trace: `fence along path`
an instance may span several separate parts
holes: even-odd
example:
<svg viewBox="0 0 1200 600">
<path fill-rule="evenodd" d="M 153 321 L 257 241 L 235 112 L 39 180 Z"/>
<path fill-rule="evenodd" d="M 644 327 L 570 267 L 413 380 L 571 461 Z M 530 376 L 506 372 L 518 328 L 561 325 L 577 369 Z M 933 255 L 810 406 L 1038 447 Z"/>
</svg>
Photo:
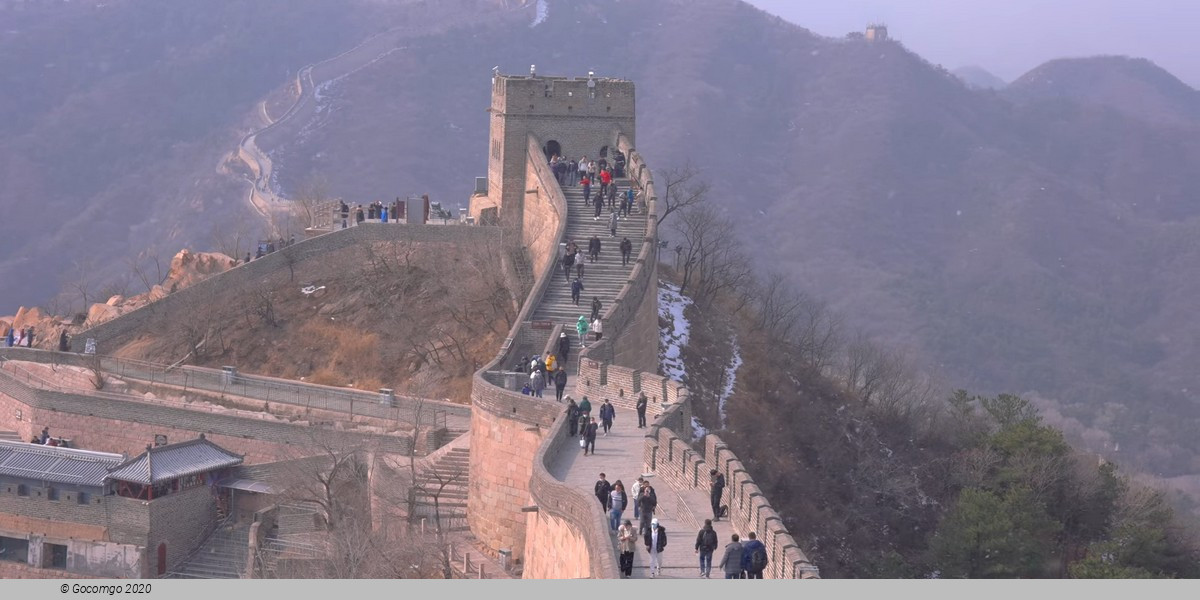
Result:
<svg viewBox="0 0 1200 600">
<path fill-rule="evenodd" d="M 110 357 L 100 357 L 100 366 L 104 372 L 126 379 L 179 388 L 229 394 L 263 401 L 390 420 L 426 426 L 444 427 L 453 432 L 464 432 L 469 426 L 469 407 L 443 401 L 399 395 L 394 396 L 394 407 L 381 402 L 381 394 L 237 373 L 232 375 L 221 370 L 190 366 L 173 368 L 149 362 Z M 16 360 L 87 367 L 87 356 L 34 349 L 4 348 L 0 357 Z M 110 395 L 118 399 L 142 400 L 138 395 L 88 391 L 88 395 Z"/>
</svg>

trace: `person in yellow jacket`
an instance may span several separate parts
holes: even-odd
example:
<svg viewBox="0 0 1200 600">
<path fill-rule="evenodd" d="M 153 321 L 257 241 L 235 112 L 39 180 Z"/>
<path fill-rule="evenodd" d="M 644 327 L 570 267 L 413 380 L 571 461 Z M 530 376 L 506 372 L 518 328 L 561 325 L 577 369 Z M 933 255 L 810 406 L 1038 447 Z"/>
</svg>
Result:
<svg viewBox="0 0 1200 600">
<path fill-rule="evenodd" d="M 554 372 L 555 370 L 556 357 L 552 354 L 547 354 L 546 364 L 547 372 Z"/>
</svg>

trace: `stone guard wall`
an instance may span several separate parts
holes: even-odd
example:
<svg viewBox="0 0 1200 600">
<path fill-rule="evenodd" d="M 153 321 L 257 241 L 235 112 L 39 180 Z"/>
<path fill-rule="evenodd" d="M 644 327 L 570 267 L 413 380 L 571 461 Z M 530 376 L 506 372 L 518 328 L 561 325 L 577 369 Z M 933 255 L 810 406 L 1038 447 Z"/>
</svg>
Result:
<svg viewBox="0 0 1200 600">
<path fill-rule="evenodd" d="M 198 308 L 210 305 L 220 298 L 228 298 L 230 293 L 247 292 L 260 286 L 264 280 L 279 276 L 288 277 L 289 263 L 298 268 L 302 263 L 308 271 L 302 277 L 321 277 L 321 256 L 335 250 L 371 242 L 400 241 L 443 243 L 462 243 L 482 239 L 498 241 L 503 233 L 497 228 L 460 226 L 385 224 L 369 223 L 330 232 L 305 240 L 298 240 L 296 244 L 203 280 L 173 293 L 162 299 L 81 332 L 71 338 L 72 352 L 82 352 L 87 339 L 95 338 L 101 354 L 124 344 L 155 323 L 185 320 Z"/>
</svg>

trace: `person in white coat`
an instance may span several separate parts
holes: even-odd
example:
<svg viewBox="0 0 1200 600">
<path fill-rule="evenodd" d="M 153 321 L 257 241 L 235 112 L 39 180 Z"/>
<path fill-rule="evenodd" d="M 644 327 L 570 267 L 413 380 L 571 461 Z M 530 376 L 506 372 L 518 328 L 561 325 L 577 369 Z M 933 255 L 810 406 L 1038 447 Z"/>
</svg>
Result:
<svg viewBox="0 0 1200 600">
<path fill-rule="evenodd" d="M 591 325 L 591 330 L 595 335 L 595 339 L 598 341 L 602 339 L 603 332 L 602 327 L 602 323 L 600 318 L 596 318 Z"/>
</svg>

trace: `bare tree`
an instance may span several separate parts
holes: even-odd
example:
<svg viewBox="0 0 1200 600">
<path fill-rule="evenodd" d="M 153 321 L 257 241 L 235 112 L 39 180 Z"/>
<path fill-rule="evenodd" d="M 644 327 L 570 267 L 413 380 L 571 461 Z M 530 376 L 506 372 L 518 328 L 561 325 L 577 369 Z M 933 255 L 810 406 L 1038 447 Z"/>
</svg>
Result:
<svg viewBox="0 0 1200 600">
<path fill-rule="evenodd" d="M 753 282 L 753 273 L 749 260 L 743 253 L 741 244 L 730 221 L 716 210 L 705 200 L 701 199 L 681 210 L 674 229 L 680 240 L 682 248 L 680 291 L 689 291 L 692 298 L 700 306 L 706 305 L 723 292 L 735 290 Z"/>
<path fill-rule="evenodd" d="M 169 273 L 163 266 L 159 252 L 154 247 L 142 250 L 137 254 L 126 259 L 126 264 L 136 279 L 141 282 L 146 292 L 150 291 L 155 285 L 159 285 L 166 280 Z"/>
<path fill-rule="evenodd" d="M 330 200 L 328 179 L 320 174 L 312 174 L 302 183 L 293 198 L 297 218 L 302 229 L 306 229 L 313 226 L 318 216 L 317 212 L 327 205 Z"/>
<path fill-rule="evenodd" d="M 256 236 L 250 221 L 239 218 L 235 223 L 214 226 L 211 235 L 211 242 L 217 251 L 236 260 L 244 260 L 244 255 L 254 251 L 256 244 Z"/>
<path fill-rule="evenodd" d="M 94 297 L 96 282 L 96 270 L 94 264 L 88 260 L 82 261 L 73 261 L 73 268 L 68 285 L 73 292 L 78 295 L 82 303 L 82 311 L 87 312 Z"/>
<path fill-rule="evenodd" d="M 710 188 L 708 183 L 699 179 L 700 170 L 689 161 L 682 166 L 665 169 L 661 173 L 658 187 L 663 192 L 659 199 L 658 224 L 660 225 L 674 212 L 688 208 L 704 201 Z"/>
</svg>

